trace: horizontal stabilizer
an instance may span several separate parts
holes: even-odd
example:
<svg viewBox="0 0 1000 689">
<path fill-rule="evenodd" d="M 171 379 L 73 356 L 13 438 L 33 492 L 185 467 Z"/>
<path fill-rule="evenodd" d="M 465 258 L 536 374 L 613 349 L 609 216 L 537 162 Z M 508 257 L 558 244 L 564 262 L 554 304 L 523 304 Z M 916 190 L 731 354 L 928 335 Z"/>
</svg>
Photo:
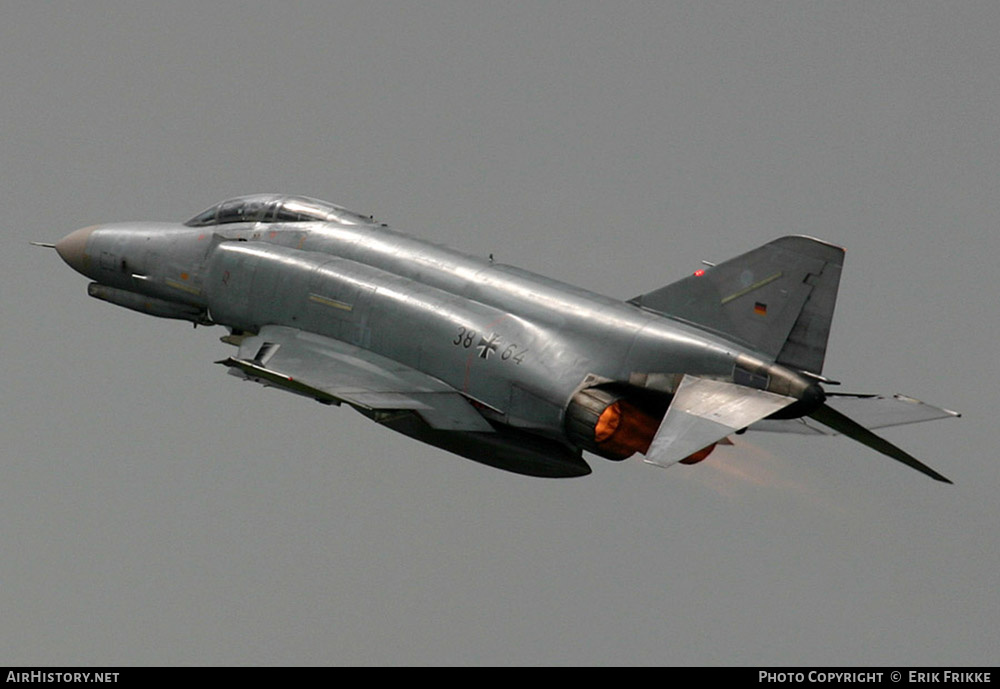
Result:
<svg viewBox="0 0 1000 689">
<path fill-rule="evenodd" d="M 902 395 L 857 395 L 833 393 L 828 393 L 826 405 L 844 415 L 848 416 L 861 426 L 868 430 L 961 416 L 958 412 L 933 406 L 916 399 Z M 838 435 L 837 431 L 808 417 L 797 419 L 778 420 L 764 419 L 752 425 L 749 430 L 758 431 L 793 433 L 807 435 Z"/>
<path fill-rule="evenodd" d="M 893 444 L 873 433 L 845 415 L 825 403 L 817 409 L 810 413 L 810 417 L 844 435 L 851 438 L 928 476 L 938 481 L 951 484 L 951 481 Z"/>
<path fill-rule="evenodd" d="M 663 467 L 668 467 L 777 411 L 795 402 L 794 398 L 726 382 L 684 375 L 670 406 L 647 451 L 645 461 Z"/>
</svg>

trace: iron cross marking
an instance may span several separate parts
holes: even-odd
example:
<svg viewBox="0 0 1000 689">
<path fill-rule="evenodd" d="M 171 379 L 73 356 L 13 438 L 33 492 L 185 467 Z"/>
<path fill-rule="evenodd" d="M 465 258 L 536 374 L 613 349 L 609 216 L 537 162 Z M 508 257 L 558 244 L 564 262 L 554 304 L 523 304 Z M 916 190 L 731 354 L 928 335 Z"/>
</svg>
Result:
<svg viewBox="0 0 1000 689">
<path fill-rule="evenodd" d="M 484 335 L 477 346 L 479 353 L 479 358 L 488 359 L 490 354 L 496 352 L 500 339 L 495 333 L 491 333 L 488 338 Z"/>
</svg>

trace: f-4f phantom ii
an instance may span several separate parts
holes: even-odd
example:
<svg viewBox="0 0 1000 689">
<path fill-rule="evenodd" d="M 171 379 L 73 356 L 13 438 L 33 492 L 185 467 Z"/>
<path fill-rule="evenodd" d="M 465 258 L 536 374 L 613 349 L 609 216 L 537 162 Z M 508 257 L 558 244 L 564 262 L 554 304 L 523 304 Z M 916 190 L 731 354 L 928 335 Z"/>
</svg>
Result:
<svg viewBox="0 0 1000 689">
<path fill-rule="evenodd" d="M 846 435 L 939 481 L 949 480 L 869 429 L 958 415 L 906 397 L 828 393 L 822 370 L 845 250 L 810 237 L 786 236 L 626 302 L 401 234 L 367 217 L 325 202 L 298 196 L 253 195 L 222 202 L 182 224 L 145 222 L 106 224 L 79 229 L 52 245 L 67 264 L 93 281 L 87 288 L 92 297 L 154 316 L 225 326 L 231 333 L 221 339 L 239 350 L 221 362 L 233 375 L 334 405 L 347 404 L 383 426 L 486 465 L 533 476 L 566 477 L 590 474 L 583 450 L 616 462 L 641 452 L 646 462 L 661 466 L 700 462 L 721 442 L 745 429 Z"/>
</svg>

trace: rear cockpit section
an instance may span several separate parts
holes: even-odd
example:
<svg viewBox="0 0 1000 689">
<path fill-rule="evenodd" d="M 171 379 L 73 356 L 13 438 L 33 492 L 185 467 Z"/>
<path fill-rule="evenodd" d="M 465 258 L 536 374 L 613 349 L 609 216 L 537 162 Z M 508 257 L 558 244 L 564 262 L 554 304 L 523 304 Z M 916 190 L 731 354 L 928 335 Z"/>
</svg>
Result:
<svg viewBox="0 0 1000 689">
<path fill-rule="evenodd" d="M 331 203 L 302 196 L 287 196 L 271 194 L 258 194 L 234 198 L 218 204 L 206 210 L 184 223 L 187 227 L 203 227 L 227 224 L 256 222 L 264 223 L 315 222 L 333 222 L 346 225 L 365 225 L 374 224 L 374 219 L 370 216 L 363 216 Z"/>
</svg>

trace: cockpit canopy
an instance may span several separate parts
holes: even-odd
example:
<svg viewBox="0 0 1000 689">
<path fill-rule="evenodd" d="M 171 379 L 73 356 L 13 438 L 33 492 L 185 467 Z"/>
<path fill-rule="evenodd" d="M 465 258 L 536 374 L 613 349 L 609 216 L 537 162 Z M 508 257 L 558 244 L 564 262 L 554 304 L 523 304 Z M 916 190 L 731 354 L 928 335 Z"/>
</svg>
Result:
<svg viewBox="0 0 1000 689">
<path fill-rule="evenodd" d="M 190 227 L 201 227 L 233 223 L 254 222 L 270 223 L 322 221 L 350 225 L 371 224 L 375 221 L 369 216 L 363 216 L 331 203 L 302 196 L 284 196 L 272 194 L 258 194 L 231 199 L 218 204 L 200 213 L 184 224 Z"/>
</svg>

